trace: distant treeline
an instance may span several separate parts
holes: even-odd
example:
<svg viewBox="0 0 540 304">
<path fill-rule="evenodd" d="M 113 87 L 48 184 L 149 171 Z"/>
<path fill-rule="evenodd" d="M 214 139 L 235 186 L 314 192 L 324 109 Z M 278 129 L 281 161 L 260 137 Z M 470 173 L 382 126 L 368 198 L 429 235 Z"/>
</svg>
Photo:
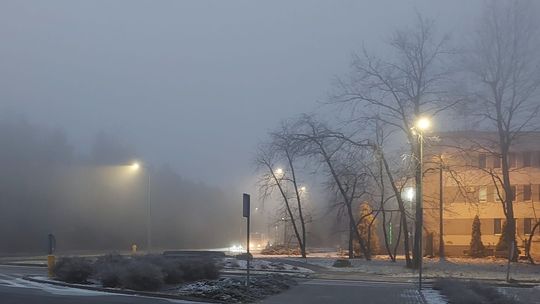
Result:
<svg viewBox="0 0 540 304">
<path fill-rule="evenodd" d="M 167 165 L 135 170 L 128 165 L 137 158 L 134 148 L 105 133 L 98 133 L 89 151 L 81 153 L 71 144 L 63 130 L 45 128 L 31 124 L 23 120 L 0 121 L 0 256 L 16 253 L 46 253 L 47 235 L 52 232 L 57 238 L 57 249 L 61 252 L 80 250 L 129 250 L 132 244 L 137 244 L 140 249 L 145 249 L 147 220 L 146 188 L 147 174 L 151 174 L 150 196 L 151 202 L 153 246 L 157 248 L 197 248 L 225 246 L 238 239 L 241 229 L 240 206 L 230 194 L 218 189 L 184 179 Z"/>
</svg>

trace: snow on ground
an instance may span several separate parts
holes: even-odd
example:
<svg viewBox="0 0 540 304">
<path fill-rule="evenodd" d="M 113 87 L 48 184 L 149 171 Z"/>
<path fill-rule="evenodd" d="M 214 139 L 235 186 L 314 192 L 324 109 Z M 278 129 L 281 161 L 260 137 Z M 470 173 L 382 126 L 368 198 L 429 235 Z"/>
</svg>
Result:
<svg viewBox="0 0 540 304">
<path fill-rule="evenodd" d="M 424 274 L 426 278 L 445 277 L 506 280 L 506 259 L 494 258 L 475 259 L 467 258 L 447 258 L 446 261 L 440 262 L 438 258 L 424 258 Z M 341 258 L 336 254 L 331 254 L 325 253 L 324 256 L 310 256 L 306 259 L 295 257 L 284 257 L 284 263 L 287 259 L 299 262 L 306 262 L 310 264 L 324 267 L 331 271 L 342 272 L 357 272 L 361 273 L 385 275 L 399 277 L 415 277 L 417 273 L 405 267 L 405 261 L 403 257 L 398 257 L 397 262 L 392 262 L 385 256 L 380 256 L 374 257 L 372 261 L 367 261 L 363 259 L 350 259 L 351 267 L 345 267 L 341 268 L 332 266 L 336 259 Z M 525 262 L 511 263 L 511 278 L 520 281 L 540 281 L 540 266 L 530 264 Z"/>
<path fill-rule="evenodd" d="M 277 271 L 285 271 L 301 273 L 313 273 L 313 271 L 306 268 L 294 266 L 286 264 L 286 261 L 282 262 L 272 262 L 264 260 L 258 259 L 253 259 L 250 263 L 250 269 L 264 271 L 264 270 Z M 247 267 L 247 261 L 243 260 L 238 260 L 234 258 L 226 258 L 224 261 L 224 269 L 230 269 L 245 270 Z"/>
<path fill-rule="evenodd" d="M 178 293 L 187 296 L 224 301 L 228 303 L 239 303 L 254 302 L 267 296 L 279 293 L 298 283 L 295 280 L 285 275 L 277 274 L 267 274 L 260 276 L 252 277 L 250 281 L 250 287 L 245 286 L 245 282 L 243 278 L 221 278 L 217 280 L 210 280 L 200 281 L 184 285 L 178 289 Z"/>
<path fill-rule="evenodd" d="M 446 299 L 444 297 L 439 291 L 432 289 L 424 289 L 421 291 L 426 303 L 427 304 L 446 304 L 448 303 Z"/>
<path fill-rule="evenodd" d="M 83 289 L 61 286 L 43 283 L 34 282 L 22 279 L 17 279 L 20 284 L 19 288 L 20 287 L 27 288 L 33 288 L 42 290 L 51 294 L 65 296 L 93 296 L 114 295 L 113 293 L 109 293 L 98 291 Z M 44 280 L 50 280 L 46 277 L 42 277 L 36 276 L 35 279 Z"/>
</svg>

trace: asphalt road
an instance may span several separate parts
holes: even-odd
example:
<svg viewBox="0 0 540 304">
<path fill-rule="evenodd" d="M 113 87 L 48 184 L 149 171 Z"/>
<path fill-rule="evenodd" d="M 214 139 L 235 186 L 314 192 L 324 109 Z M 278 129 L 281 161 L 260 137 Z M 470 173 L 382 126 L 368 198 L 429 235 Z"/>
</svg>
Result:
<svg viewBox="0 0 540 304">
<path fill-rule="evenodd" d="M 326 280 L 316 279 L 301 282 L 299 285 L 283 293 L 266 299 L 261 302 L 263 304 L 274 304 L 291 303 L 300 304 L 304 303 L 308 304 L 345 304 L 352 303 L 356 304 L 360 303 L 365 304 L 412 304 L 423 303 L 419 294 L 415 289 L 414 285 L 410 283 L 386 282 L 378 282 L 347 280 Z"/>
<path fill-rule="evenodd" d="M 281 294 L 265 299 L 260 303 L 267 304 L 300 303 L 319 304 L 327 304 L 338 303 L 342 304 L 353 303 L 373 304 L 384 303 L 414 304 L 422 302 L 412 283 L 394 282 L 382 282 L 324 279 L 302 280 L 299 285 Z M 33 275 L 46 276 L 46 269 L 41 267 L 0 266 L 0 304 L 80 304 L 112 304 L 121 303 L 125 304 L 168 303 L 195 303 L 195 302 L 113 294 L 30 282 L 21 278 L 26 275 Z"/>
<path fill-rule="evenodd" d="M 70 288 L 30 282 L 21 278 L 26 275 L 33 275 L 46 276 L 46 269 L 38 267 L 4 266 L 0 266 L 0 303 L 5 304 L 99 304 L 144 304 L 155 303 L 159 304 L 180 303 L 197 303 L 188 301 L 161 299 L 146 297 L 121 295 Z"/>
</svg>

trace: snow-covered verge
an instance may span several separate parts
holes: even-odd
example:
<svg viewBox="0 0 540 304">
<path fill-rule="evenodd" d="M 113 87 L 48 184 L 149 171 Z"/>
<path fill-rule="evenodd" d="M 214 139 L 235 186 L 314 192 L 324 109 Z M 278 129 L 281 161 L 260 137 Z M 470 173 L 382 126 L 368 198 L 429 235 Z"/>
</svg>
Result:
<svg viewBox="0 0 540 304">
<path fill-rule="evenodd" d="M 306 274 L 313 273 L 313 271 L 306 268 L 291 265 L 287 264 L 285 260 L 282 262 L 274 262 L 258 259 L 253 259 L 250 263 L 250 269 L 254 270 L 265 271 L 284 271 L 298 273 Z M 224 269 L 247 270 L 247 261 L 243 260 L 238 260 L 234 258 L 226 258 L 223 262 Z"/>
<path fill-rule="evenodd" d="M 423 289 L 421 292 L 426 304 L 446 304 L 448 303 L 446 299 L 439 291 L 432 289 Z"/>
<path fill-rule="evenodd" d="M 502 304 L 517 304 L 532 303 L 528 301 L 524 302 L 520 301 L 520 299 L 514 295 L 503 292 L 498 288 L 484 282 L 449 279 L 437 279 L 433 284 L 433 289 L 438 291 L 451 303 L 479 303 Z"/>
<path fill-rule="evenodd" d="M 440 262 L 438 258 L 431 259 L 427 258 L 424 261 L 424 276 L 427 278 L 443 278 L 447 277 L 468 279 L 506 280 L 506 271 L 507 261 L 504 259 L 488 258 L 481 259 L 461 258 L 447 258 L 446 261 Z M 372 261 L 367 261 L 363 259 L 350 259 L 351 267 L 332 267 L 337 258 L 333 256 L 331 257 L 309 257 L 306 259 L 290 257 L 284 257 L 284 264 L 288 260 L 306 263 L 326 268 L 330 271 L 343 272 L 355 272 L 369 274 L 374 274 L 398 277 L 413 277 L 418 276 L 416 272 L 406 268 L 404 259 L 399 259 L 395 262 L 390 261 L 387 257 L 374 257 Z M 535 281 L 540 282 L 540 265 L 532 265 L 525 262 L 511 263 L 511 270 L 510 274 L 512 279 L 520 281 Z"/>
<path fill-rule="evenodd" d="M 250 281 L 250 287 L 245 286 L 245 280 L 238 278 L 222 278 L 217 280 L 207 281 L 201 281 L 185 285 L 178 289 L 178 293 L 185 296 L 222 301 L 228 303 L 240 303 L 253 302 L 274 294 L 284 291 L 297 284 L 295 280 L 286 275 L 274 274 L 267 274 L 267 275 L 252 277 Z"/>
</svg>

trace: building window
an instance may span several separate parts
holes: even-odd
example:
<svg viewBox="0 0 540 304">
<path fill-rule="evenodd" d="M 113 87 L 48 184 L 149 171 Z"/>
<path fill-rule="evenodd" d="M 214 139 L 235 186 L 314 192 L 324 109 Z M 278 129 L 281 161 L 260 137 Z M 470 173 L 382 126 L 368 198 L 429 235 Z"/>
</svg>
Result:
<svg viewBox="0 0 540 304">
<path fill-rule="evenodd" d="M 518 167 L 517 166 L 517 158 L 515 153 L 509 153 L 508 156 L 509 167 L 512 168 Z"/>
<path fill-rule="evenodd" d="M 479 168 L 484 169 L 486 168 L 486 162 L 487 158 L 485 154 L 480 154 L 479 157 L 479 162 L 478 164 Z"/>
<path fill-rule="evenodd" d="M 482 186 L 480 187 L 479 188 L 478 194 L 479 196 L 479 202 L 486 202 L 487 200 L 487 187 L 483 186 Z"/>
<path fill-rule="evenodd" d="M 503 196 L 503 193 L 500 193 L 501 189 L 496 186 L 494 190 L 494 200 L 497 202 L 501 202 L 501 197 L 499 195 Z"/>
<path fill-rule="evenodd" d="M 531 201 L 532 197 L 532 192 L 531 185 L 524 185 L 523 190 L 523 200 L 526 201 Z"/>
<path fill-rule="evenodd" d="M 512 201 L 515 202 L 517 197 L 516 198 L 517 191 L 516 186 L 511 186 L 511 193 Z"/>
<path fill-rule="evenodd" d="M 532 230 L 532 219 L 530 218 L 525 218 L 524 221 L 524 234 L 531 234 Z"/>
<path fill-rule="evenodd" d="M 531 166 L 531 162 L 532 156 L 531 152 L 524 152 L 523 155 L 523 166 L 525 167 L 529 167 Z"/>
<path fill-rule="evenodd" d="M 502 234 L 502 219 L 494 219 L 494 233 L 495 235 L 499 235 Z"/>
<path fill-rule="evenodd" d="M 493 157 L 493 168 L 501 168 L 501 160 L 499 156 L 498 155 Z"/>
</svg>

